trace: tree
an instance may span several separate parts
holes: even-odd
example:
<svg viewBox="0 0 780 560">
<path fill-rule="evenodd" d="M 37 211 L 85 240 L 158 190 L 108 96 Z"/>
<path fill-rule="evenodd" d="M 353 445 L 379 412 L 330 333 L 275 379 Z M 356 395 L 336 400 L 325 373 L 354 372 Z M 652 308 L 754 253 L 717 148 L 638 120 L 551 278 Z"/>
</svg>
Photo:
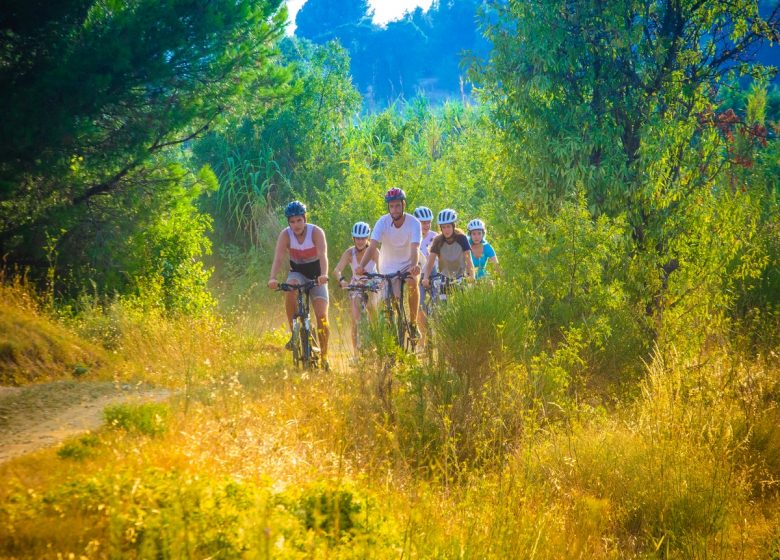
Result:
<svg viewBox="0 0 780 560">
<path fill-rule="evenodd" d="M 652 337 L 657 340 L 673 321 L 678 335 L 699 341 L 694 335 L 717 327 L 732 299 L 730 291 L 738 277 L 759 275 L 763 260 L 745 241 L 756 237 L 758 210 L 752 196 L 736 194 L 729 171 L 742 165 L 716 112 L 718 88 L 740 76 L 766 77 L 770 71 L 755 62 L 755 53 L 766 40 L 779 40 L 780 5 L 760 14 L 755 1 L 707 2 L 696 0 L 615 0 L 493 2 L 498 19 L 486 29 L 494 47 L 489 63 L 474 69 L 494 110 L 497 127 L 511 152 L 520 188 L 503 194 L 508 204 L 534 206 L 555 214 L 566 201 L 584 192 L 592 216 L 627 217 L 630 235 L 622 273 L 637 307 L 646 310 Z"/>
<path fill-rule="evenodd" d="M 342 38 L 342 45 L 347 46 L 349 42 L 343 40 L 354 32 L 354 28 L 362 24 L 370 26 L 373 13 L 369 6 L 367 0 L 307 0 L 296 15 L 296 35 L 322 44 L 334 38 Z"/>
<path fill-rule="evenodd" d="M 280 46 L 284 62 L 293 69 L 292 93 L 287 102 L 271 109 L 260 118 L 248 117 L 207 135 L 193 146 L 198 165 L 209 164 L 220 178 L 219 192 L 209 205 L 223 240 L 242 246 L 260 245 L 267 230 L 268 204 L 278 204 L 292 197 L 299 197 L 311 205 L 328 195 L 323 191 L 328 180 L 341 178 L 344 165 L 340 151 L 346 130 L 360 109 L 360 97 L 351 82 L 348 54 L 335 40 L 321 46 L 304 39 L 285 38 Z M 278 224 L 274 223 L 272 243 L 276 238 Z"/>
<path fill-rule="evenodd" d="M 83 237 L 93 219 L 121 200 L 126 205 L 168 181 L 154 171 L 166 149 L 197 137 L 233 110 L 263 111 L 283 94 L 288 73 L 274 65 L 275 43 L 283 33 L 286 14 L 279 0 L 218 0 L 206 3 L 189 0 L 136 0 L 104 2 L 72 0 L 64 2 L 5 2 L 0 23 L 3 46 L 0 52 L 0 103 L 6 110 L 0 124 L 0 252 L 12 263 L 25 264 L 39 270 L 46 265 L 41 241 L 49 236 L 60 240 L 78 230 Z"/>
</svg>

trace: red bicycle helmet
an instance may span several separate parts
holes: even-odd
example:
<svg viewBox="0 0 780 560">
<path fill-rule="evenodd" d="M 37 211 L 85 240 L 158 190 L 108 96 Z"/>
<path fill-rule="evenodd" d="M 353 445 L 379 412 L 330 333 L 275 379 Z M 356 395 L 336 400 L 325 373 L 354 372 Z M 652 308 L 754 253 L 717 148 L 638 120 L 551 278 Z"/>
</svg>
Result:
<svg viewBox="0 0 780 560">
<path fill-rule="evenodd" d="M 385 195 L 385 202 L 388 203 L 391 201 L 400 200 L 406 200 L 406 196 L 404 191 L 399 188 L 390 188 Z"/>
</svg>

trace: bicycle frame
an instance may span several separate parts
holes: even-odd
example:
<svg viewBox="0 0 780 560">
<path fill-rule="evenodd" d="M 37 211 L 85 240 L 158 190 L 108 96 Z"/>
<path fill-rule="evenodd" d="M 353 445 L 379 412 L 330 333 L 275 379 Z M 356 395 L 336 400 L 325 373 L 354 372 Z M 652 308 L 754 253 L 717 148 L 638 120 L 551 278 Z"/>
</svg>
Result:
<svg viewBox="0 0 780 560">
<path fill-rule="evenodd" d="M 385 283 L 383 297 L 386 319 L 392 329 L 396 342 L 401 349 L 415 351 L 416 345 L 416 339 L 412 337 L 404 306 L 404 296 L 405 282 L 411 275 L 407 272 L 398 271 L 390 274 L 368 273 L 365 277 L 382 279 Z M 397 278 L 400 282 L 399 296 L 396 298 L 393 290 L 392 281 Z"/>
</svg>

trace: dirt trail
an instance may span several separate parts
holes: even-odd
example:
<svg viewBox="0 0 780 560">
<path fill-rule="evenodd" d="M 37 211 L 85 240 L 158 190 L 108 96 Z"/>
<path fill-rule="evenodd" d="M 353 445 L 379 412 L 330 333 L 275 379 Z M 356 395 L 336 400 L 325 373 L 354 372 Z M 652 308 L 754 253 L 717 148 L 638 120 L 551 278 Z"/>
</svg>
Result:
<svg viewBox="0 0 780 560">
<path fill-rule="evenodd" d="M 32 451 L 57 444 L 67 438 L 99 427 L 103 422 L 103 409 L 110 404 L 143 401 L 162 401 L 171 395 L 168 390 L 126 385 L 120 386 L 110 382 L 91 382 L 60 381 L 51 383 L 32 385 L 20 388 L 0 387 L 0 463 Z"/>
</svg>

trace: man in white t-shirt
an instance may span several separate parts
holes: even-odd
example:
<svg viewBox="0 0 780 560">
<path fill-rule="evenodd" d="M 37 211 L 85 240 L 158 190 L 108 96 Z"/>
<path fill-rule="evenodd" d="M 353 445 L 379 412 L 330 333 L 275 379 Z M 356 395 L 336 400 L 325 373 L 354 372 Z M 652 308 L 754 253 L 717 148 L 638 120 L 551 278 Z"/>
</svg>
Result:
<svg viewBox="0 0 780 560">
<path fill-rule="evenodd" d="M 356 274 L 361 275 L 365 273 L 364 268 L 375 256 L 381 244 L 381 257 L 379 268 L 381 274 L 391 274 L 398 271 L 409 272 L 411 276 L 406 279 L 409 308 L 409 321 L 413 332 L 418 338 L 417 319 L 419 304 L 419 292 L 418 288 L 420 269 L 418 258 L 422 235 L 420 222 L 413 216 L 405 212 L 406 198 L 404 191 L 399 188 L 392 188 L 384 196 L 389 211 L 377 221 L 372 234 L 369 249 L 362 257 Z M 394 293 L 399 294 L 400 284 L 393 282 Z"/>
</svg>

